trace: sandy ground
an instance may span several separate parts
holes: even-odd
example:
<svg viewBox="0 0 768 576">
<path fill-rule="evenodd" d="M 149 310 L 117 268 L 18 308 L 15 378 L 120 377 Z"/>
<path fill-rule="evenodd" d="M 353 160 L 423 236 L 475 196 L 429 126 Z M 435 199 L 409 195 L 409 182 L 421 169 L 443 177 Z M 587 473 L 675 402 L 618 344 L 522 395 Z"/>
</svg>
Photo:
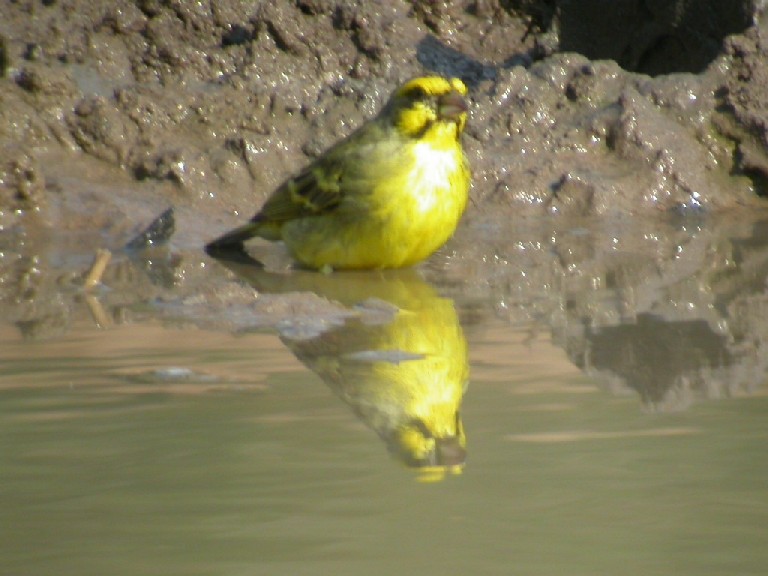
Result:
<svg viewBox="0 0 768 576">
<path fill-rule="evenodd" d="M 755 320 L 765 307 L 764 278 L 765 261 L 759 248 L 768 184 L 768 41 L 762 1 L 653 2 L 618 0 L 607 10 L 601 1 L 427 1 L 378 3 L 348 0 L 180 2 L 171 0 L 23 0 L 0 3 L 0 310 L 29 338 L 48 338 L 66 331 L 74 306 L 85 301 L 98 323 L 126 322 L 150 302 L 154 313 L 199 325 L 229 329 L 276 325 L 287 319 L 334 321 L 349 316 L 349 304 L 302 280 L 278 278 L 266 287 L 232 280 L 237 276 L 201 253 L 203 243 L 253 214 L 276 184 L 375 113 L 394 87 L 411 77 L 429 72 L 462 77 L 470 87 L 471 115 L 463 143 L 473 169 L 472 203 L 455 238 L 420 271 L 453 296 L 493 303 L 496 313 L 513 321 L 542 321 L 575 361 L 589 370 L 607 369 L 588 350 L 600 330 L 652 313 L 695 325 L 712 336 L 715 348 L 742 359 L 732 364 L 762 366 L 764 331 Z M 146 251 L 124 250 L 125 243 L 170 205 L 175 210 L 175 232 L 168 247 Z M 98 247 L 114 252 L 99 289 L 84 294 L 82 276 Z M 659 344 L 658 328 L 637 322 Z M 284 268 L 285 256 L 272 254 L 272 268 Z M 731 278 L 736 262 L 747 271 Z"/>
</svg>

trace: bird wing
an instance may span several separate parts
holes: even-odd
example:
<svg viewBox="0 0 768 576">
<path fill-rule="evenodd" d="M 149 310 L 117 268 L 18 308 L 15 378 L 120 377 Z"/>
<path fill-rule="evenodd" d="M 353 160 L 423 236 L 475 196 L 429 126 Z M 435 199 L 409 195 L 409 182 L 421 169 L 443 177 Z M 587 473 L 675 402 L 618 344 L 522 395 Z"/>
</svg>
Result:
<svg viewBox="0 0 768 576">
<path fill-rule="evenodd" d="M 322 156 L 279 186 L 253 219 L 257 222 L 281 224 L 293 219 L 326 214 L 353 200 L 351 205 L 371 192 L 371 180 L 396 170 L 397 154 L 400 142 L 389 136 L 374 119 L 359 130 L 335 145 Z"/>
<path fill-rule="evenodd" d="M 339 205 L 344 195 L 341 184 L 344 170 L 340 163 L 327 160 L 323 158 L 311 164 L 301 172 L 287 180 L 276 189 L 272 196 L 268 199 L 255 219 L 259 221 L 277 223 L 308 216 L 323 214 L 331 211 Z"/>
</svg>

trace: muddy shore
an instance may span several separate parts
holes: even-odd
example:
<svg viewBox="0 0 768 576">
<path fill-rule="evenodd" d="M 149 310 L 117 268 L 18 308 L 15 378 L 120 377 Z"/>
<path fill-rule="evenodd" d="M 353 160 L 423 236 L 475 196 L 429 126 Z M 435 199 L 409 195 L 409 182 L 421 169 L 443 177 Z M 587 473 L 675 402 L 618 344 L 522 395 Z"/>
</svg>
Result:
<svg viewBox="0 0 768 576">
<path fill-rule="evenodd" d="M 349 308 L 324 295 L 259 293 L 201 253 L 203 243 L 252 214 L 277 183 L 376 112 L 391 90 L 405 79 L 428 72 L 459 76 L 470 86 L 471 116 L 464 143 L 474 174 L 471 205 L 455 238 L 420 271 L 450 294 L 491 303 L 496 313 L 516 321 L 537 319 L 550 328 L 576 363 L 588 364 L 583 352 L 592 331 L 647 314 L 680 315 L 673 302 L 688 302 L 684 320 L 702 322 L 733 355 L 745 354 L 743 343 L 751 339 L 762 343 L 749 353 L 750 363 L 762 364 L 764 335 L 750 320 L 762 309 L 765 294 L 752 288 L 739 296 L 725 280 L 732 256 L 762 230 L 768 191 L 768 46 L 762 1 L 700 2 L 696 10 L 683 10 L 693 3 L 616 2 L 616 13 L 606 13 L 601 2 L 548 1 L 390 2 L 300 0 L 276 3 L 230 0 L 208 4 L 154 0 L 103 2 L 28 0 L 0 5 L 0 309 L 30 338 L 48 338 L 65 331 L 73 309 L 83 303 L 82 277 L 98 247 L 114 251 L 98 299 L 100 322 L 122 322 L 148 303 L 173 320 L 226 329 L 275 325 L 289 318 L 320 318 L 330 323 L 349 315 Z M 168 246 L 138 255 L 123 250 L 126 242 L 170 205 L 175 210 L 175 232 Z M 756 249 L 748 264 L 762 275 L 763 254 Z M 288 264 L 278 252 L 271 266 L 280 269 Z M 687 273 L 696 280 L 678 287 Z"/>
<path fill-rule="evenodd" d="M 277 182 L 373 115 L 395 85 L 414 75 L 430 72 L 460 76 L 471 86 L 471 118 L 465 144 L 474 172 L 473 202 L 476 208 L 511 206 L 512 218 L 556 213 L 570 216 L 655 213 L 681 209 L 719 210 L 749 205 L 768 192 L 768 62 L 760 2 L 704 2 L 683 12 L 684 1 L 643 13 L 640 2 L 618 1 L 614 13 L 605 13 L 601 2 L 393 2 L 384 6 L 352 1 L 243 2 L 189 3 L 166 1 L 31 1 L 7 2 L 0 9 L 0 168 L 2 227 L 28 226 L 24 213 L 39 210 L 52 226 L 60 225 L 48 204 L 60 204 L 62 180 L 71 175 L 97 184 L 122 179 L 138 193 L 206 215 L 200 241 L 255 210 Z M 84 220 L 79 227 L 100 227 L 102 222 Z"/>
</svg>

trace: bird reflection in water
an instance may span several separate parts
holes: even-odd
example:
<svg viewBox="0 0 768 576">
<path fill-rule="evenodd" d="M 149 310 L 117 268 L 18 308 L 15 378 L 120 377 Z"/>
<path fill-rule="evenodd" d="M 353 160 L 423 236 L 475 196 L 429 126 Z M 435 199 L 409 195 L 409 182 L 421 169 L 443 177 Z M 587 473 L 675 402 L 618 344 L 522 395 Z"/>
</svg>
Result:
<svg viewBox="0 0 768 576">
<path fill-rule="evenodd" d="M 276 274 L 257 267 L 230 262 L 222 262 L 262 293 L 308 291 L 350 307 L 354 312 L 344 323 L 323 331 L 281 330 L 281 339 L 299 360 L 318 375 L 355 413 L 366 425 L 375 431 L 395 456 L 409 467 L 418 469 L 422 480 L 440 479 L 447 473 L 459 473 L 463 468 L 466 457 L 466 438 L 460 415 L 462 398 L 467 386 L 469 373 L 467 344 L 452 300 L 442 297 L 413 270 L 338 273 L 329 275 L 303 271 Z"/>
</svg>

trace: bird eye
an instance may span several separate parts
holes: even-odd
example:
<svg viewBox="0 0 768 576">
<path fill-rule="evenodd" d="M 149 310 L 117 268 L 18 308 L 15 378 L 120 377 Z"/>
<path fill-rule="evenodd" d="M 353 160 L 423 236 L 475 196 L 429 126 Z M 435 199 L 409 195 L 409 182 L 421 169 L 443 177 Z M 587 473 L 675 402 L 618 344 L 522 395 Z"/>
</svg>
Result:
<svg viewBox="0 0 768 576">
<path fill-rule="evenodd" d="M 420 86 L 415 86 L 410 90 L 408 91 L 408 95 L 411 99 L 416 100 L 420 100 L 426 98 L 427 94 L 425 90 Z"/>
</svg>

